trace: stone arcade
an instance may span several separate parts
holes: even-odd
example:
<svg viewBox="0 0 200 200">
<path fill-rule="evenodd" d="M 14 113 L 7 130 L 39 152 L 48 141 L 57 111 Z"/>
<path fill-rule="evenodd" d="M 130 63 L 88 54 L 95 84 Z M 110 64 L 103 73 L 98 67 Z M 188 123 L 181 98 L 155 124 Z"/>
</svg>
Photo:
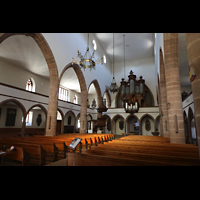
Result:
<svg viewBox="0 0 200 200">
<path fill-rule="evenodd" d="M 114 134 L 116 138 L 121 137 L 123 133 L 146 136 L 157 135 L 170 138 L 170 143 L 199 145 L 200 139 L 200 129 L 198 121 L 200 117 L 199 89 L 199 69 L 200 55 L 199 33 L 126 33 L 126 52 L 125 56 L 126 66 L 124 66 L 123 33 L 115 33 L 115 44 L 117 41 L 117 48 L 115 52 L 115 80 L 120 87 L 119 91 L 113 94 L 108 91 L 105 86 L 110 84 L 112 80 L 113 51 L 112 46 L 112 33 L 90 33 L 90 49 L 94 48 L 95 43 L 95 57 L 104 59 L 91 70 L 87 69 L 82 70 L 78 64 L 72 62 L 72 58 L 76 56 L 78 51 L 85 52 L 88 37 L 88 33 L 0 33 L 0 136 L 31 136 L 36 135 L 53 136 L 72 133 L 79 133 L 83 134 L 97 133 Z M 182 92 L 186 98 L 182 99 Z"/>
</svg>

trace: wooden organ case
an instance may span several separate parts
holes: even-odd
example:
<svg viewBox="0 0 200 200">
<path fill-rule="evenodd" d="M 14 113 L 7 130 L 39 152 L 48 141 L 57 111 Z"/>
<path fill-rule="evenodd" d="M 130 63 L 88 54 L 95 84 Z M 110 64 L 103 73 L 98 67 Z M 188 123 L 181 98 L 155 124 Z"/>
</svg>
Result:
<svg viewBox="0 0 200 200">
<path fill-rule="evenodd" d="M 122 77 L 121 85 L 121 89 L 120 94 L 123 101 L 123 107 L 124 107 L 126 112 L 129 113 L 133 113 L 138 112 L 139 108 L 142 104 L 142 100 L 146 99 L 145 98 L 145 81 L 141 75 L 139 80 L 136 80 L 136 75 L 134 75 L 132 70 L 131 69 L 130 74 L 128 77 L 130 79 L 126 82 Z"/>
</svg>

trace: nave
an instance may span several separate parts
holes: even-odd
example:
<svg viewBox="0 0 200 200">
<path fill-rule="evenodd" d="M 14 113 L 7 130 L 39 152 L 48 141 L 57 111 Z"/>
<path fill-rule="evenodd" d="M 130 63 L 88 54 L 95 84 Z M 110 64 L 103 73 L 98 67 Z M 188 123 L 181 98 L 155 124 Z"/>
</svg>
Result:
<svg viewBox="0 0 200 200">
<path fill-rule="evenodd" d="M 169 138 L 160 137 L 156 136 L 145 136 L 127 135 L 121 138 L 110 141 L 104 141 L 97 145 L 91 145 L 91 148 L 83 148 L 81 152 L 76 152 L 74 164 L 74 152 L 68 152 L 68 157 L 59 161 L 48 164 L 47 166 L 105 166 L 198 166 L 200 165 L 198 157 L 199 156 L 198 149 L 197 145 L 174 144 L 168 143 L 170 142 Z"/>
<path fill-rule="evenodd" d="M 199 159 L 198 146 L 191 144 L 171 144 L 169 138 L 156 136 L 127 135 L 123 134 L 123 137 L 117 139 L 113 134 L 73 134 L 60 135 L 52 137 L 42 136 L 20 137 L 3 137 L 0 141 L 0 149 L 2 149 L 4 144 L 8 148 L 14 146 L 15 148 L 12 152 L 5 155 L 3 166 L 46 166 L 91 166 L 200 166 Z M 75 153 L 75 164 L 74 161 L 74 152 L 68 148 L 69 145 L 75 137 L 82 138 L 82 142 L 78 146 Z"/>
</svg>

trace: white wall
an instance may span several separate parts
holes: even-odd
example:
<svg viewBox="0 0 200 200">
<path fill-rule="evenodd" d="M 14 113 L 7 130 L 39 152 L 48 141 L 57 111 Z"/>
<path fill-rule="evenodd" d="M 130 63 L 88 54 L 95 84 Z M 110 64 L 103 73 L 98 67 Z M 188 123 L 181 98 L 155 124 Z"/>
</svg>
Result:
<svg viewBox="0 0 200 200">
<path fill-rule="evenodd" d="M 45 114 L 42 109 L 33 109 L 31 110 L 33 113 L 32 126 L 25 126 L 28 128 L 45 128 L 46 126 L 46 118 Z M 42 121 L 39 127 L 37 124 L 37 121 L 36 123 L 39 114 L 41 114 Z"/>
<path fill-rule="evenodd" d="M 142 120 L 142 135 L 151 136 L 152 136 L 152 133 L 150 132 L 154 132 L 154 121 L 149 117 L 144 117 Z M 148 132 L 145 127 L 145 123 L 147 119 L 151 122 L 150 123 L 151 128 Z"/>
<path fill-rule="evenodd" d="M 49 95 L 50 82 L 49 79 L 43 77 L 17 67 L 13 64 L 9 63 L 4 60 L 0 59 L 0 82 L 17 87 L 21 88 L 22 89 L 26 89 L 26 83 L 29 78 L 33 78 L 36 84 L 35 92 L 46 95 Z"/>
<path fill-rule="evenodd" d="M 121 133 L 125 133 L 125 121 L 124 124 L 124 128 L 121 130 L 119 127 L 119 123 L 121 120 L 124 121 L 123 118 L 120 117 L 119 120 L 118 118 L 115 124 L 116 130 L 115 128 L 116 132 L 116 135 L 121 135 Z"/>
<path fill-rule="evenodd" d="M 164 42 L 163 33 L 156 33 L 155 48 L 155 63 L 156 73 L 155 71 L 156 75 L 156 86 L 157 84 L 157 72 L 159 75 L 159 79 L 160 77 L 160 48 L 162 49 L 163 57 L 164 60 Z"/>
<path fill-rule="evenodd" d="M 88 99 L 90 106 L 91 109 L 92 107 L 92 103 L 95 98 L 96 104 L 97 105 L 96 108 L 98 108 L 98 102 L 97 95 L 95 94 L 88 94 Z"/>
<path fill-rule="evenodd" d="M 71 126 L 74 126 L 76 122 L 75 123 L 75 119 L 73 115 L 74 114 L 68 113 L 67 113 L 64 120 L 64 125 L 67 126 L 68 124 L 68 117 L 71 116 L 72 117 L 71 120 Z"/>
<path fill-rule="evenodd" d="M 193 94 L 192 93 L 189 97 L 182 102 L 183 112 L 185 111 L 188 118 L 188 114 L 189 108 L 190 106 L 193 112 L 193 115 L 195 113 L 194 108 L 193 98 Z"/>
</svg>

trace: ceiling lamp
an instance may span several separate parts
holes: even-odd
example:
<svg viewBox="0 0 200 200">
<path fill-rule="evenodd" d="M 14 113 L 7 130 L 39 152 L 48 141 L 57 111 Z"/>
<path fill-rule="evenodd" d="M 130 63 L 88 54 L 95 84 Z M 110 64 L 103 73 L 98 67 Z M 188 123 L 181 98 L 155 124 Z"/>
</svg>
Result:
<svg viewBox="0 0 200 200">
<path fill-rule="evenodd" d="M 93 60 L 95 51 L 97 50 L 97 45 L 94 39 L 93 42 L 93 51 L 92 56 L 89 50 L 89 32 L 88 34 L 88 38 L 86 51 L 84 55 L 84 57 L 81 52 L 80 53 L 78 49 L 78 54 L 76 59 L 72 58 L 72 64 L 75 63 L 79 65 L 85 70 L 85 68 L 90 68 L 90 72 L 93 69 L 95 69 L 95 66 L 101 63 L 102 66 L 105 62 L 106 64 L 106 60 L 105 56 L 100 59 L 99 58 L 96 60 L 95 61 Z"/>
<path fill-rule="evenodd" d="M 110 87 L 106 86 L 106 90 L 108 90 L 113 93 L 120 91 L 119 90 L 119 86 L 118 88 L 117 84 L 115 80 L 114 73 L 114 32 L 113 35 L 113 79 L 110 86 L 108 86 Z"/>
</svg>

